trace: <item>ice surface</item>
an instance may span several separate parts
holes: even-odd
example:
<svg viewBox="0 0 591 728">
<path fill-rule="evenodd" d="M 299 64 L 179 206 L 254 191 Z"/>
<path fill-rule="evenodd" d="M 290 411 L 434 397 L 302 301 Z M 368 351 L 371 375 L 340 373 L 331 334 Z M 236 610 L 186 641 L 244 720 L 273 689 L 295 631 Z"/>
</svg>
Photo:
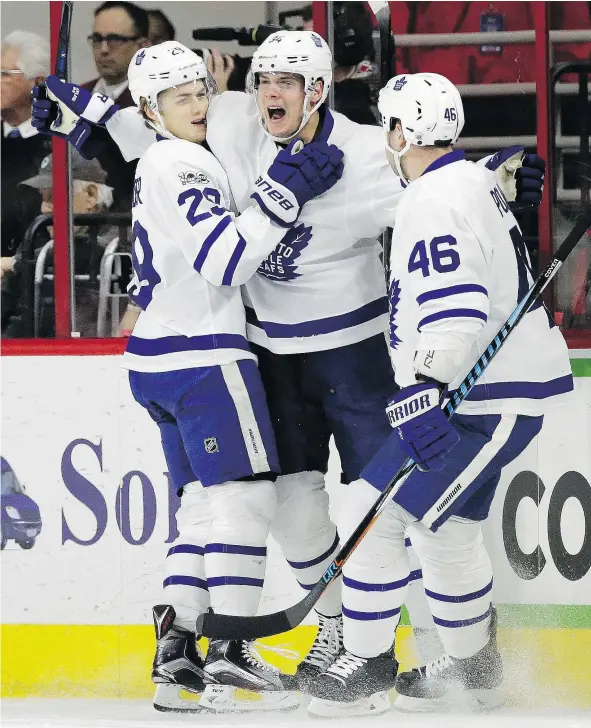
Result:
<svg viewBox="0 0 591 728">
<path fill-rule="evenodd" d="M 235 728 L 240 725 L 250 728 L 321 728 L 321 721 L 311 719 L 303 707 L 291 713 L 282 713 L 227 715 L 196 714 L 186 715 L 155 712 L 149 701 L 137 700 L 98 700 L 4 699 L 1 708 L 1 728 L 161 728 L 179 725 L 189 725 L 201 728 Z M 325 722 L 328 728 L 368 728 L 384 726 L 396 728 L 591 728 L 591 711 L 558 711 L 530 712 L 512 708 L 499 710 L 486 715 L 414 714 L 404 714 L 394 710 L 384 715 L 370 718 L 351 718 Z"/>
</svg>

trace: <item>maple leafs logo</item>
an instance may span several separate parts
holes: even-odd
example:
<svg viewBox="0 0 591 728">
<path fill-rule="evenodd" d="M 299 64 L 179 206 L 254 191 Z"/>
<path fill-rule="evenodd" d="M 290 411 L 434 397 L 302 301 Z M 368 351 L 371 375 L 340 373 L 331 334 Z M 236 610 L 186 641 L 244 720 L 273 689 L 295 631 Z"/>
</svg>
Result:
<svg viewBox="0 0 591 728">
<path fill-rule="evenodd" d="M 394 278 L 393 278 L 390 285 L 389 292 L 390 322 L 389 328 L 390 334 L 390 345 L 392 349 L 397 349 L 398 345 L 402 343 L 400 338 L 396 335 L 397 326 L 395 322 L 398 311 L 398 305 L 400 301 L 400 281 Z"/>
<path fill-rule="evenodd" d="M 295 261 L 299 258 L 302 252 L 308 245 L 312 237 L 312 227 L 302 223 L 289 230 L 273 252 L 260 264 L 257 272 L 272 280 L 287 281 L 294 280 L 302 275 L 296 272 L 297 268 Z"/>
</svg>

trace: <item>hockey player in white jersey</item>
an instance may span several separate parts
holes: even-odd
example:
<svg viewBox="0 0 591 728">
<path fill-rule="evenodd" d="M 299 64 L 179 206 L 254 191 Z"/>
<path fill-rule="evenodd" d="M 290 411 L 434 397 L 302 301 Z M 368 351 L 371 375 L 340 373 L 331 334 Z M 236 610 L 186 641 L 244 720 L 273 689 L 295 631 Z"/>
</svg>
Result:
<svg viewBox="0 0 591 728">
<path fill-rule="evenodd" d="M 318 143 L 296 153 L 285 149 L 270 165 L 267 177 L 279 193 L 262 209 L 254 200 L 238 217 L 231 212 L 231 196 L 224 169 L 205 146 L 207 108 L 215 90 L 201 58 L 177 42 L 171 41 L 136 52 L 129 67 L 129 89 L 147 123 L 157 131 L 159 141 L 149 148 L 139 161 L 134 182 L 132 248 L 134 275 L 129 290 L 132 299 L 142 310 L 123 358 L 134 397 L 158 424 L 172 483 L 182 494 L 177 520 L 180 535 L 167 554 L 163 605 L 153 608 L 158 645 L 152 674 L 157 686 L 155 707 L 174 710 L 195 709 L 196 701 L 182 700 L 180 686 L 203 693 L 200 704 L 215 710 L 296 708 L 298 702 L 284 687 L 278 672 L 262 661 L 257 651 L 246 642 L 212 641 L 205 663 L 195 645 L 195 619 L 210 607 L 219 613 L 255 615 L 258 606 L 266 564 L 266 543 L 277 500 L 275 483 L 279 465 L 266 399 L 255 359 L 246 338 L 246 323 L 240 288 L 282 238 L 307 201 L 331 188 L 342 174 L 342 153 L 333 146 Z M 259 700 L 242 702 L 235 699 L 237 687 L 258 692 Z"/>
<path fill-rule="evenodd" d="M 268 38 L 253 54 L 251 93 L 225 92 L 213 100 L 209 111 L 207 142 L 228 173 L 232 194 L 239 211 L 250 205 L 253 184 L 258 185 L 261 202 L 265 205 L 266 170 L 279 150 L 296 138 L 334 143 L 344 151 L 346 162 L 343 180 L 326 195 L 306 205 L 287 239 L 282 240 L 246 284 L 247 333 L 256 350 L 274 425 L 282 473 L 277 481 L 278 509 L 271 529 L 302 588 L 309 588 L 319 579 L 338 548 L 336 529 L 330 519 L 324 481 L 331 433 L 339 453 L 345 482 L 357 481 L 360 472 L 390 433 L 382 410 L 395 388 L 384 332 L 388 323 L 387 300 L 378 237 L 393 221 L 404 183 L 393 174 L 384 156 L 382 132 L 378 127 L 357 125 L 324 105 L 332 79 L 332 60 L 329 48 L 318 33 L 282 30 Z M 49 77 L 47 84 L 80 119 L 78 131 L 71 134 L 73 143 L 87 132 L 87 122 L 104 123 L 129 160 L 139 155 L 154 141 L 154 133 L 139 125 L 135 110 L 114 111 L 110 101 L 75 99 Z M 318 602 L 320 629 L 310 653 L 298 669 L 298 679 L 303 690 L 338 652 L 342 643 L 341 593 L 337 583 Z M 507 182 L 507 194 L 513 199 L 517 191 L 538 200 L 542 174 L 533 168 L 531 179 L 520 169 L 515 179 L 504 163 L 510 155 L 497 155 L 498 173 Z"/>
<path fill-rule="evenodd" d="M 408 185 L 398 207 L 392 243 L 389 289 L 391 358 L 399 390 L 386 409 L 393 432 L 347 493 L 338 522 L 341 539 L 349 535 L 408 456 L 418 464 L 344 566 L 344 648 L 339 658 L 312 684 L 310 712 L 315 715 L 367 715 L 387 711 L 397 667 L 392 657 L 392 640 L 410 576 L 404 538 L 409 536 L 422 568 L 424 588 L 445 652 L 439 659 L 396 677 L 397 708 L 420 711 L 462 707 L 491 708 L 501 702 L 502 664 L 496 641 L 496 616 L 491 604 L 492 566 L 482 541 L 480 522 L 486 518 L 503 467 L 516 458 L 540 431 L 544 414 L 574 388 L 565 340 L 541 305 L 534 306 L 449 422 L 441 408 L 440 396 L 456 388 L 532 284 L 528 255 L 518 225 L 492 173 L 464 159 L 463 153 L 453 149 L 465 122 L 459 91 L 441 75 L 424 73 L 394 77 L 380 93 L 379 107 L 387 137 L 387 152 L 396 175 Z"/>
</svg>

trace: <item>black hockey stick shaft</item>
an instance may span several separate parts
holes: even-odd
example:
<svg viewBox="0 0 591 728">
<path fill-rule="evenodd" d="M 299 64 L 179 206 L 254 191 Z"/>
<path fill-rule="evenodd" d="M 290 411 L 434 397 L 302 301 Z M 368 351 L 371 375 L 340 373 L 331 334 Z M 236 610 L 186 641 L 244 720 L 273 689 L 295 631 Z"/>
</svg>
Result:
<svg viewBox="0 0 591 728">
<path fill-rule="evenodd" d="M 252 617 L 241 617 L 208 613 L 200 615 L 197 621 L 197 633 L 213 639 L 254 639 L 283 633 L 300 624 L 330 584 L 334 582 L 341 573 L 343 566 L 363 538 L 387 503 L 396 493 L 417 464 L 409 457 L 392 479 L 326 570 L 321 578 L 305 598 L 288 609 L 276 613 Z M 548 285 L 568 256 L 591 225 L 591 210 L 582 215 L 555 254 L 552 260 L 536 280 L 528 292 L 518 304 L 474 366 L 466 376 L 444 408 L 449 418 L 453 415 L 458 407 L 465 399 L 485 370 L 500 350 L 509 336 Z"/>
<path fill-rule="evenodd" d="M 64 0 L 62 7 L 62 14 L 61 18 L 56 56 L 54 67 L 54 74 L 62 80 L 67 80 L 70 32 L 73 9 L 73 4 L 72 0 Z M 57 103 L 52 103 L 52 111 L 47 121 L 48 126 L 57 120 L 59 111 Z M 48 100 L 46 85 L 43 83 L 39 85 L 38 98 Z"/>
<path fill-rule="evenodd" d="M 64 0 L 62 7 L 62 15 L 61 19 L 54 71 L 56 76 L 62 80 L 66 80 L 68 67 L 69 47 L 70 32 L 73 8 L 73 4 L 72 0 Z"/>
</svg>

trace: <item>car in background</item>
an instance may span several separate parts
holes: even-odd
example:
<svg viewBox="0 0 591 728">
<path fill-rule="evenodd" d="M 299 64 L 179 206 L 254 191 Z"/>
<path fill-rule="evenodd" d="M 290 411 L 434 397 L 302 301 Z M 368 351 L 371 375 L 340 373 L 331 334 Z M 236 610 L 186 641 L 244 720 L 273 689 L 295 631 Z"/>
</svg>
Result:
<svg viewBox="0 0 591 728">
<path fill-rule="evenodd" d="M 1 492 L 0 499 L 1 523 L 0 548 L 4 549 L 9 539 L 15 540 L 22 549 L 31 549 L 42 528 L 42 522 L 38 505 L 25 491 L 13 470 L 5 458 L 0 457 Z"/>
</svg>

